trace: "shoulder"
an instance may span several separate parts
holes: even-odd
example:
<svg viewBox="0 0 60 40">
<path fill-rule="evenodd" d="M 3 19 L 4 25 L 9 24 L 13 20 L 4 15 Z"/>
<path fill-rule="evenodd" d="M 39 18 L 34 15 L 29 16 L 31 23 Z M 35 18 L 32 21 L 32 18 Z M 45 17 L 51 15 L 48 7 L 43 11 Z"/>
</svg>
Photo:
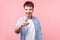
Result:
<svg viewBox="0 0 60 40">
<path fill-rule="evenodd" d="M 34 16 L 33 15 L 33 19 L 36 24 L 39 24 L 40 22 L 38 18 Z"/>
<path fill-rule="evenodd" d="M 18 19 L 17 22 L 17 23 L 21 23 L 24 19 L 24 17 L 22 17 Z"/>
<path fill-rule="evenodd" d="M 33 16 L 33 19 L 37 21 L 39 21 L 38 17 Z"/>
<path fill-rule="evenodd" d="M 22 17 L 21 17 L 16 21 L 23 21 L 24 20 L 24 16 Z"/>
<path fill-rule="evenodd" d="M 24 19 L 24 17 L 22 17 L 18 19 L 16 23 L 16 26 L 22 23 Z"/>
</svg>

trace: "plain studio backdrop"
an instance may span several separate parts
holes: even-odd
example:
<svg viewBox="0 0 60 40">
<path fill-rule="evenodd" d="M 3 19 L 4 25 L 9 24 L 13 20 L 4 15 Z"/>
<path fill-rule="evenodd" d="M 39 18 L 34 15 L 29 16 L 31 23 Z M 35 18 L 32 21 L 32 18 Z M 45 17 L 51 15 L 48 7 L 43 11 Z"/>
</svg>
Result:
<svg viewBox="0 0 60 40">
<path fill-rule="evenodd" d="M 34 16 L 38 17 L 39 20 L 41 25 L 42 37 L 43 40 L 60 40 L 60 0 L 29 0 L 32 1 L 35 5 L 35 6 L 33 14 Z M 23 5 L 25 1 L 28 1 L 26 0 L 0 0 L 0 40 L 19 40 L 20 39 L 20 35 L 15 33 L 14 30 L 15 25 L 18 19 L 22 17 L 22 15 L 23 17 L 25 13 L 24 10 Z"/>
</svg>

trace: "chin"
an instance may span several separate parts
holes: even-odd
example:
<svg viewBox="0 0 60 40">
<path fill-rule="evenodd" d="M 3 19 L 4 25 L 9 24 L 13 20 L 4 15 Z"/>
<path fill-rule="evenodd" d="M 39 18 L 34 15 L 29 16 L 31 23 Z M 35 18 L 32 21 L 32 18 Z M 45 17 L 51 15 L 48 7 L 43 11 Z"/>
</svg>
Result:
<svg viewBox="0 0 60 40">
<path fill-rule="evenodd" d="M 33 16 L 31 15 L 25 15 L 28 17 Z"/>
</svg>

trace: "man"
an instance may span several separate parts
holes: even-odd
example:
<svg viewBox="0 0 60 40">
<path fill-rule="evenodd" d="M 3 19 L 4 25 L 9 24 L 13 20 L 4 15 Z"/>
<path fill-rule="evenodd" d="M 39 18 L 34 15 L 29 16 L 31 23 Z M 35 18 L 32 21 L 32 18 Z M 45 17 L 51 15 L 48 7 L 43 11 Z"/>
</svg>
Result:
<svg viewBox="0 0 60 40">
<path fill-rule="evenodd" d="M 22 34 L 21 35 L 21 40 L 42 40 L 42 36 L 41 29 L 39 21 L 36 17 L 32 16 L 32 15 L 34 8 L 34 4 L 30 1 L 28 1 L 24 3 L 24 7 L 25 13 L 26 15 L 24 17 L 20 18 L 16 24 L 15 32 L 18 33 Z"/>
</svg>

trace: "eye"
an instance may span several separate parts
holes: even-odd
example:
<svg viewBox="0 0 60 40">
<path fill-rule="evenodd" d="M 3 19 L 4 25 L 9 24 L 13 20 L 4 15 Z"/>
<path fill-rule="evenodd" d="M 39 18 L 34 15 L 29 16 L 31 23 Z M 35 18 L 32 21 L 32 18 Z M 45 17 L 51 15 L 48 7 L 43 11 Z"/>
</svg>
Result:
<svg viewBox="0 0 60 40">
<path fill-rule="evenodd" d="M 33 9 L 28 9 L 31 10 Z"/>
<path fill-rule="evenodd" d="M 27 10 L 29 9 L 24 9 Z"/>
</svg>

